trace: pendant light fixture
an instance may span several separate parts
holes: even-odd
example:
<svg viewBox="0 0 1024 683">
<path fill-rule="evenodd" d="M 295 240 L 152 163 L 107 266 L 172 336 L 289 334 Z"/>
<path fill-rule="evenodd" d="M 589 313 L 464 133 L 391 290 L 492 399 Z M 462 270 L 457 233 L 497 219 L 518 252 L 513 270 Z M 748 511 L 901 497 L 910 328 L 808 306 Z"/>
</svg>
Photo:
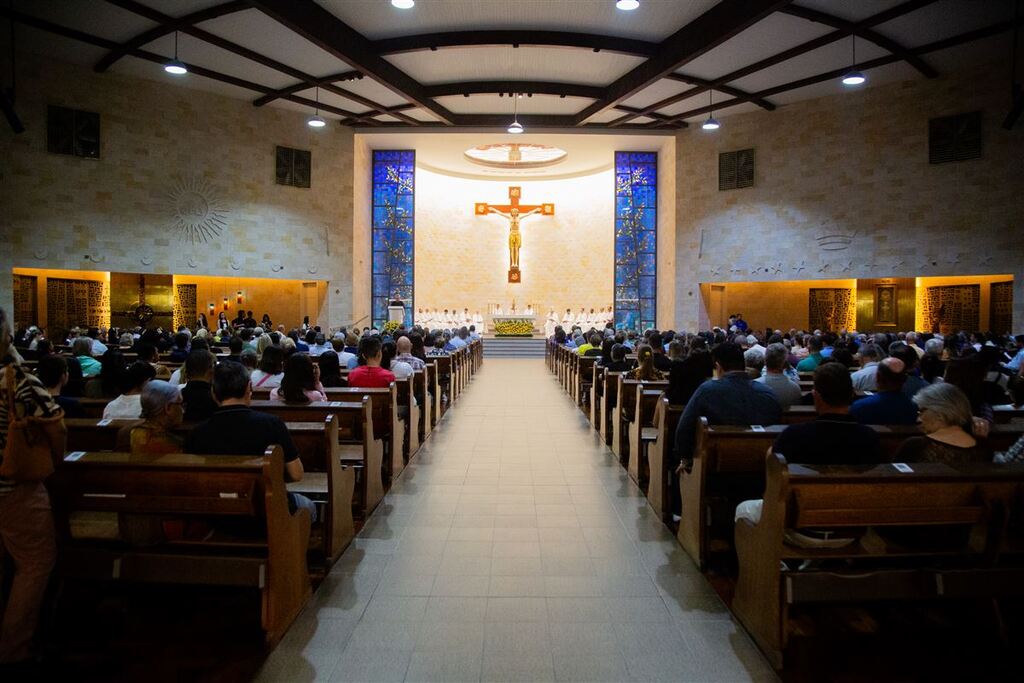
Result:
<svg viewBox="0 0 1024 683">
<path fill-rule="evenodd" d="M 174 58 L 163 65 L 164 71 L 172 75 L 179 76 L 187 74 L 188 70 L 185 64 L 178 59 L 178 31 L 175 31 L 174 38 Z"/>
<path fill-rule="evenodd" d="M 702 129 L 708 131 L 716 130 L 720 128 L 720 124 L 713 116 L 713 110 L 709 112 L 709 117 L 702 125 Z M 709 106 L 713 105 L 713 91 L 709 89 Z"/>
<path fill-rule="evenodd" d="M 637 9 L 640 5 L 639 0 L 617 0 L 615 5 L 617 9 L 625 11 L 631 11 Z"/>
<path fill-rule="evenodd" d="M 411 9 L 415 4 L 415 0 L 391 0 L 391 4 L 396 8 L 401 9 Z"/>
<path fill-rule="evenodd" d="M 866 80 L 866 77 L 860 71 L 856 69 L 856 36 L 851 34 L 852 44 L 852 61 L 851 70 L 846 73 L 842 79 L 842 83 L 847 86 L 855 86 L 863 84 Z"/>
<path fill-rule="evenodd" d="M 318 129 L 326 126 L 326 121 L 320 116 L 318 107 L 319 103 L 318 94 L 319 90 L 316 86 L 315 92 L 316 104 L 315 115 L 311 117 L 307 120 L 307 124 L 309 127 Z"/>
<path fill-rule="evenodd" d="M 520 96 L 518 93 L 513 93 L 514 107 L 514 121 L 507 127 L 507 132 L 511 134 L 520 134 L 524 132 L 524 127 L 519 123 L 517 118 L 518 106 L 518 100 Z"/>
</svg>

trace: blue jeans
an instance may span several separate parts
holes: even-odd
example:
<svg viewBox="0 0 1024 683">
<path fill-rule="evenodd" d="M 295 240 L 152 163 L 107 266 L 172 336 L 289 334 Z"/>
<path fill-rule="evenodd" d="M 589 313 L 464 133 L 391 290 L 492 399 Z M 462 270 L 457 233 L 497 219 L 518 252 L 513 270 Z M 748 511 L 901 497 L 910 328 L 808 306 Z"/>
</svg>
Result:
<svg viewBox="0 0 1024 683">
<path fill-rule="evenodd" d="M 304 509 L 310 511 L 311 522 L 317 522 L 317 511 L 316 504 L 310 499 L 300 494 L 288 492 L 289 511 L 293 514 L 298 510 Z"/>
</svg>

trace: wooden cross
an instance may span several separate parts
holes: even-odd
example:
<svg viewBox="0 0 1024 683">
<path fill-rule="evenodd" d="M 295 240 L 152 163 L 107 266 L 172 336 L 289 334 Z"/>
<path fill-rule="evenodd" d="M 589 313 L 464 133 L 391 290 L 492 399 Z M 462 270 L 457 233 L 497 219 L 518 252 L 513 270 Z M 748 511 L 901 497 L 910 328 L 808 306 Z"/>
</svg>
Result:
<svg viewBox="0 0 1024 683">
<path fill-rule="evenodd" d="M 508 278 L 508 283 L 521 283 L 521 276 L 519 265 L 519 252 L 521 245 L 521 236 L 519 228 L 520 221 L 525 217 L 538 213 L 549 216 L 554 215 L 554 203 L 548 203 L 533 205 L 520 204 L 521 187 L 515 186 L 509 186 L 509 193 L 510 203 L 505 205 L 497 205 L 485 203 L 475 203 L 475 214 L 479 216 L 494 214 L 500 215 L 508 220 L 510 225 L 509 241 L 510 263 Z"/>
</svg>

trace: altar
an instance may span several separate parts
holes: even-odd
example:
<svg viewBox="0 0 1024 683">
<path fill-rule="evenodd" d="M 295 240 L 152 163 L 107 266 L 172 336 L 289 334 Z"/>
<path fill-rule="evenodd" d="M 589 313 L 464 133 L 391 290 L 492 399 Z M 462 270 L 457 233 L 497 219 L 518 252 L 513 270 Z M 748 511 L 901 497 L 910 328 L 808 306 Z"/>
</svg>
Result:
<svg viewBox="0 0 1024 683">
<path fill-rule="evenodd" d="M 491 326 L 496 336 L 532 336 L 536 317 L 535 315 L 491 315 Z"/>
</svg>

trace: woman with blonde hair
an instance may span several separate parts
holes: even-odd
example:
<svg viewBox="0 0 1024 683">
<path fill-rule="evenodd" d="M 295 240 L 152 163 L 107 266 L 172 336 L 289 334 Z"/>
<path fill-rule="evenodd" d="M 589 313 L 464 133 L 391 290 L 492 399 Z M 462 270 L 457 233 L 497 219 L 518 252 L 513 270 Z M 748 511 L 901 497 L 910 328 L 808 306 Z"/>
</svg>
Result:
<svg viewBox="0 0 1024 683">
<path fill-rule="evenodd" d="M 894 460 L 901 462 L 939 462 L 949 464 L 992 461 L 992 454 L 988 449 L 978 443 L 970 432 L 973 418 L 969 399 L 963 391 L 951 383 L 939 383 L 924 387 L 914 395 L 913 400 L 919 411 L 918 423 L 925 436 L 912 436 L 904 442 Z"/>
<path fill-rule="evenodd" d="M 257 338 L 256 347 L 256 352 L 258 359 L 262 359 L 264 352 L 268 347 L 273 345 L 273 341 L 270 334 L 262 334 Z"/>
<path fill-rule="evenodd" d="M 641 344 L 637 350 L 637 356 L 638 366 L 627 374 L 628 379 L 633 379 L 645 381 L 656 381 L 664 379 L 664 374 L 654 366 L 654 356 L 652 347 L 647 344 Z"/>
</svg>

